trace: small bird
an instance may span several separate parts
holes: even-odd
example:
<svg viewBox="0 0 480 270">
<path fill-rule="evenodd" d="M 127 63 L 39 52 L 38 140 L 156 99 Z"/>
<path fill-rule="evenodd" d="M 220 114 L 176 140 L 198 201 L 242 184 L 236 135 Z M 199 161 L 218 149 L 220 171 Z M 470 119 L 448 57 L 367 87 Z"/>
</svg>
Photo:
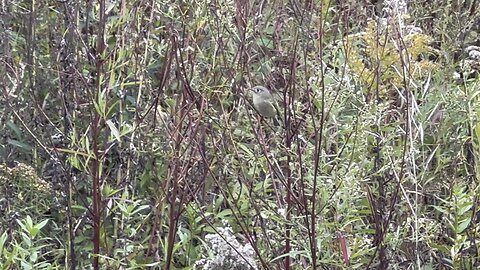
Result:
<svg viewBox="0 0 480 270">
<path fill-rule="evenodd" d="M 253 105 L 256 110 L 261 116 L 269 118 L 275 118 L 277 115 L 277 110 L 275 106 L 275 100 L 274 98 L 268 89 L 262 86 L 255 86 L 250 90 L 252 93 L 253 101 Z"/>
</svg>

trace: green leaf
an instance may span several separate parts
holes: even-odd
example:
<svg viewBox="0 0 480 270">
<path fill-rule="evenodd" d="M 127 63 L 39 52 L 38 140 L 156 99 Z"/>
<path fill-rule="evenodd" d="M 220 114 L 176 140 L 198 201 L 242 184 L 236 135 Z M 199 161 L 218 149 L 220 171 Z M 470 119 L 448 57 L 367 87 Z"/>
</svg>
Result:
<svg viewBox="0 0 480 270">
<path fill-rule="evenodd" d="M 20 141 L 11 139 L 7 139 L 7 142 L 12 145 L 19 148 L 27 151 L 31 151 L 33 148 L 33 147 L 25 143 L 21 142 Z"/>
<path fill-rule="evenodd" d="M 261 38 L 257 40 L 257 45 L 262 46 L 264 46 L 269 49 L 274 49 L 272 40 L 268 38 L 264 37 Z"/>
<path fill-rule="evenodd" d="M 226 210 L 222 210 L 219 214 L 218 212 L 217 217 L 220 219 L 225 219 L 229 217 L 231 217 L 232 213 L 233 213 L 232 210 L 228 209 L 224 209 Z"/>
<path fill-rule="evenodd" d="M 48 223 L 49 219 L 47 219 L 35 225 L 35 227 L 36 227 L 40 230 Z"/>
<path fill-rule="evenodd" d="M 254 155 L 254 154 L 248 146 L 242 143 L 239 143 L 238 145 L 240 149 L 244 151 L 248 156 L 249 157 L 255 156 Z"/>
<path fill-rule="evenodd" d="M 446 215 L 449 215 L 449 213 L 448 209 L 445 209 L 440 206 L 434 205 L 432 205 L 433 208 L 442 213 Z"/>
<path fill-rule="evenodd" d="M 22 133 L 21 131 L 16 124 L 11 121 L 8 121 L 6 125 L 15 133 L 16 137 L 16 138 L 21 139 L 22 137 Z"/>
<path fill-rule="evenodd" d="M 119 130 L 115 127 L 114 123 L 110 120 L 107 120 L 106 123 L 109 127 L 112 133 L 117 140 L 119 143 L 120 141 L 120 135 Z"/>
<path fill-rule="evenodd" d="M 7 239 L 7 235 L 6 230 L 0 237 L 0 258 L 2 258 L 3 249 L 5 245 Z"/>
<path fill-rule="evenodd" d="M 471 219 L 469 216 L 468 218 L 467 218 L 460 223 L 456 229 L 456 233 L 460 234 L 464 232 L 465 229 L 469 226 Z"/>
<path fill-rule="evenodd" d="M 462 216 L 467 212 L 473 207 L 473 204 L 469 202 L 467 202 L 464 204 L 459 206 L 458 209 L 458 215 L 461 216 Z"/>
</svg>

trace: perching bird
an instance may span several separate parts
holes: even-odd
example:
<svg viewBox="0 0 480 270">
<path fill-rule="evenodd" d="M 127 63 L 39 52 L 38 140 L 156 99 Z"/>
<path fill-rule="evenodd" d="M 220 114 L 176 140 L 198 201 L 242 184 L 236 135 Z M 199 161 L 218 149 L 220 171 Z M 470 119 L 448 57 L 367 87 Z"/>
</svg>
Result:
<svg viewBox="0 0 480 270">
<path fill-rule="evenodd" d="M 273 118 L 277 116 L 277 110 L 275 106 L 275 100 L 274 98 L 268 89 L 262 86 L 255 86 L 250 90 L 252 93 L 253 101 L 253 105 L 257 112 L 264 117 L 271 118 Z"/>
<path fill-rule="evenodd" d="M 266 87 L 260 86 L 256 86 L 251 89 L 253 101 L 253 105 L 256 111 L 262 116 L 268 118 L 273 118 L 274 124 L 275 126 L 279 126 L 280 124 L 276 116 L 280 116 L 275 97 Z"/>
</svg>

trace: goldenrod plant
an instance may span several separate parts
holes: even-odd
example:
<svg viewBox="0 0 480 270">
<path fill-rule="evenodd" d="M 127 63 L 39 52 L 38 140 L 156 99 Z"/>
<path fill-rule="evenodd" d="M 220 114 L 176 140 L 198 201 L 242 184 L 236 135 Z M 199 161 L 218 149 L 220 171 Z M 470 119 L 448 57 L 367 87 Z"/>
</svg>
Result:
<svg viewBox="0 0 480 270">
<path fill-rule="evenodd" d="M 438 54 L 437 50 L 432 47 L 433 38 L 425 34 L 418 28 L 413 25 L 408 25 L 409 17 L 405 15 L 376 20 L 370 19 L 367 23 L 365 31 L 347 36 L 343 43 L 345 52 L 345 58 L 349 68 L 358 79 L 367 98 L 372 99 L 377 91 L 380 98 L 389 100 L 394 92 L 400 89 L 408 88 L 414 91 L 421 88 L 421 81 L 426 78 L 433 71 L 439 68 L 438 64 L 430 60 Z"/>
</svg>

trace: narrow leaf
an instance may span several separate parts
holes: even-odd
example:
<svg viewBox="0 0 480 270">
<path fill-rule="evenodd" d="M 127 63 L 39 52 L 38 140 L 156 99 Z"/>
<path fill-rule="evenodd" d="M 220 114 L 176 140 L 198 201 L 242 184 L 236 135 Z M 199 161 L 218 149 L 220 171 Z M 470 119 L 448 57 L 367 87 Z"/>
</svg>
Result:
<svg viewBox="0 0 480 270">
<path fill-rule="evenodd" d="M 112 133 L 115 137 L 117 140 L 118 141 L 120 142 L 120 134 L 118 130 L 115 126 L 113 122 L 111 120 L 107 120 L 106 123 L 109 127 Z"/>
</svg>

